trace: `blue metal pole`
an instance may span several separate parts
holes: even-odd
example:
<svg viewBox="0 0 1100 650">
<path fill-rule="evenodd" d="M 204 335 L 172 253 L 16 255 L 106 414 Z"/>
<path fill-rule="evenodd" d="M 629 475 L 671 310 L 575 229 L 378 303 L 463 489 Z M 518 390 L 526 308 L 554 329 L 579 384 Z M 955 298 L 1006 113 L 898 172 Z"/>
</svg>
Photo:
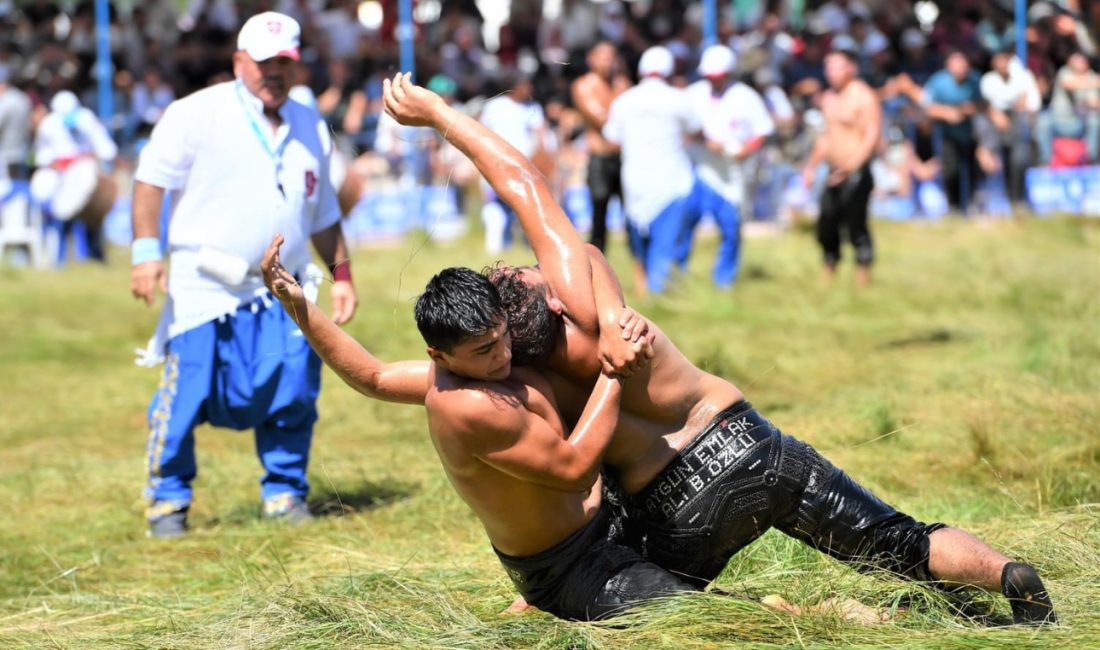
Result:
<svg viewBox="0 0 1100 650">
<path fill-rule="evenodd" d="M 1016 47 L 1016 54 L 1022 64 L 1026 67 L 1027 63 L 1026 22 L 1027 4 L 1027 0 L 1015 0 L 1015 25 Z"/>
<path fill-rule="evenodd" d="M 113 82 L 113 70 L 110 55 L 110 37 L 109 4 L 108 0 L 95 0 L 96 40 L 96 53 L 95 74 L 97 81 L 97 98 L 98 102 L 97 111 L 102 122 L 110 128 L 111 119 L 114 111 L 112 86 Z"/>
<path fill-rule="evenodd" d="M 411 72 L 413 81 L 416 82 L 415 65 L 414 44 L 415 30 L 412 19 L 412 0 L 398 0 L 398 17 L 397 37 L 400 47 L 400 67 L 402 72 Z"/>
<path fill-rule="evenodd" d="M 703 14 L 703 46 L 708 47 L 717 43 L 717 0 L 702 0 Z"/>
</svg>

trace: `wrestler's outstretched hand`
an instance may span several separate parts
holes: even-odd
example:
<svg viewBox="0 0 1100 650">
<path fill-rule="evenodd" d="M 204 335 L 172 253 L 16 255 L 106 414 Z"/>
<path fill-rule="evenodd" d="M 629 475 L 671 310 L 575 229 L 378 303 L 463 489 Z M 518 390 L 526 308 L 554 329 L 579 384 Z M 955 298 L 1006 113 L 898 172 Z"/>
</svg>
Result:
<svg viewBox="0 0 1100 650">
<path fill-rule="evenodd" d="M 281 234 L 276 234 L 264 255 L 261 264 L 261 270 L 264 282 L 269 291 L 280 301 L 295 320 L 307 311 L 306 298 L 302 288 L 292 275 L 281 263 L 279 255 L 279 249 L 285 240 Z"/>
<path fill-rule="evenodd" d="M 416 127 L 425 126 L 433 127 L 437 124 L 436 120 L 442 110 L 448 107 L 439 95 L 415 84 L 411 80 L 411 73 L 397 73 L 392 80 L 383 79 L 383 99 L 385 111 L 399 123 L 403 125 Z"/>
</svg>

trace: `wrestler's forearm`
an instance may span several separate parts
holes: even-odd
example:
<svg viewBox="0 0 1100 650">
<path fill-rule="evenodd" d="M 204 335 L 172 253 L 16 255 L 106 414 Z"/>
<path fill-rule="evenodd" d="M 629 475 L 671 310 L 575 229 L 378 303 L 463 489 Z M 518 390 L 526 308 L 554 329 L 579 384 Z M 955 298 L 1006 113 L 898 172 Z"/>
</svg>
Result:
<svg viewBox="0 0 1100 650">
<path fill-rule="evenodd" d="M 549 185 L 533 163 L 499 136 L 475 120 L 445 105 L 439 112 L 433 125 L 437 131 L 471 160 L 500 198 L 514 210 L 526 234 L 530 237 L 545 233 L 556 238 L 575 239 L 577 251 L 581 249 L 582 243 L 574 228 L 554 201 Z M 541 252 L 536 248 L 536 257 Z"/>
<path fill-rule="evenodd" d="M 567 467 L 559 468 L 562 474 L 575 489 L 586 489 L 592 485 L 598 477 L 603 456 L 617 426 L 620 408 L 621 385 L 620 380 L 601 374 L 583 411 L 567 441 L 573 448 L 574 452 L 569 459 Z"/>
<path fill-rule="evenodd" d="M 284 308 L 297 324 L 315 352 L 345 383 L 366 396 L 388 402 L 415 404 L 422 404 L 428 388 L 428 363 L 421 361 L 386 363 L 379 360 L 329 318 L 313 303 L 305 301 L 304 307 L 299 304 L 284 304 Z"/>
<path fill-rule="evenodd" d="M 585 248 L 589 258 L 592 270 L 592 281 L 601 332 L 608 328 L 613 329 L 618 334 L 619 322 L 625 303 L 622 287 L 614 271 L 601 251 L 597 247 L 586 243 Z"/>
<path fill-rule="evenodd" d="M 159 238 L 159 218 L 164 195 L 164 189 L 156 186 L 135 180 L 132 203 L 132 230 L 134 239 L 145 238 Z"/>
<path fill-rule="evenodd" d="M 570 221 L 556 201 L 544 177 L 527 158 L 500 137 L 475 120 L 445 105 L 440 105 L 432 119 L 432 126 L 472 161 L 502 200 L 513 209 L 540 265 L 547 282 L 564 304 L 571 318 L 583 329 L 595 328 L 594 301 L 592 296 L 590 263 L 584 249 L 584 243 Z"/>
</svg>

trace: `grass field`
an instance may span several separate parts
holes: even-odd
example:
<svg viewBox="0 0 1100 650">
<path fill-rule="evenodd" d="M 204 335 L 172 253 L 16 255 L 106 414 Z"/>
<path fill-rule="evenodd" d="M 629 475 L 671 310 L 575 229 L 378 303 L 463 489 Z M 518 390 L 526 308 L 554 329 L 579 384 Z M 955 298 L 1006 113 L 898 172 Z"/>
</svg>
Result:
<svg viewBox="0 0 1100 650">
<path fill-rule="evenodd" d="M 714 244 L 703 244 L 688 276 L 669 296 L 636 302 L 698 363 L 731 379 L 781 428 L 808 441 L 884 498 L 918 517 L 961 525 L 1041 569 L 1065 624 L 1048 630 L 998 628 L 1008 609 L 999 598 L 955 603 L 925 588 L 882 577 L 860 575 L 773 532 L 734 559 L 717 584 L 737 598 L 706 594 L 659 602 L 612 624 L 567 624 L 541 614 L 499 617 L 514 595 L 476 520 L 449 487 L 426 434 L 422 409 L 370 402 L 326 372 L 311 468 L 314 507 L 327 515 L 306 527 L 286 528 L 258 519 L 258 476 L 251 435 L 203 427 L 198 434 L 199 473 L 190 536 L 176 542 L 146 539 L 140 495 L 144 477 L 145 410 L 159 373 L 131 365 L 131 350 L 145 342 L 157 315 L 129 297 L 126 251 L 116 251 L 111 264 L 40 273 L 0 269 L 0 613 L 0 647 L 314 648 L 379 646 L 479 648 L 821 647 L 902 648 L 1098 648 L 1100 638 L 1100 220 L 879 225 L 878 283 L 865 293 L 852 290 L 850 268 L 830 291 L 819 282 L 818 251 L 808 232 L 747 241 L 741 282 L 733 293 L 716 293 L 706 279 Z M 384 359 L 420 358 L 424 351 L 411 317 L 412 298 L 433 272 L 451 263 L 479 267 L 488 261 L 474 236 L 459 243 L 423 247 L 413 237 L 400 247 L 354 254 L 362 309 L 348 330 Z M 793 617 L 762 608 L 757 599 L 773 592 L 800 604 L 842 594 L 897 613 L 884 625 L 861 627 L 824 614 Z M 624 277 L 630 276 L 620 241 L 611 258 Z"/>
</svg>

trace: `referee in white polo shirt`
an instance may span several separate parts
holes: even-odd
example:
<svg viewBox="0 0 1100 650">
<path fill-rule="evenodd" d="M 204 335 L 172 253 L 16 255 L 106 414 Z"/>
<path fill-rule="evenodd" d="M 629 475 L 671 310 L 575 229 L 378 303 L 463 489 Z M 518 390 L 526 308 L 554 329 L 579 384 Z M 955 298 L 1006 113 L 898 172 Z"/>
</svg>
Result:
<svg viewBox="0 0 1100 650">
<path fill-rule="evenodd" d="M 696 202 L 688 211 L 678 257 L 681 267 L 685 266 L 691 251 L 693 231 L 706 213 L 714 218 L 722 237 L 713 273 L 714 283 L 721 288 L 731 287 L 738 274 L 740 246 L 741 207 L 747 190 L 748 162 L 774 130 L 773 122 L 764 101 L 756 91 L 735 78 L 736 56 L 729 47 L 719 44 L 710 46 L 703 51 L 698 70 L 702 78 L 685 89 L 693 106 L 700 116 L 704 138 L 691 143 L 690 152 L 696 167 L 696 186 L 693 192 Z"/>
<path fill-rule="evenodd" d="M 641 81 L 614 100 L 602 132 L 605 138 L 621 148 L 622 166 L 621 177 L 631 251 L 644 271 L 645 287 L 658 294 L 664 290 L 677 255 L 687 210 L 693 205 L 694 172 L 686 148 L 686 138 L 697 136 L 701 129 L 700 118 L 690 105 L 687 95 L 667 82 L 674 69 L 674 58 L 667 48 L 656 46 L 646 50 L 640 59 L 638 70 Z"/>
<path fill-rule="evenodd" d="M 300 25 L 288 16 L 268 11 L 251 17 L 240 30 L 234 61 L 235 81 L 215 85 L 170 104 L 158 123 L 137 167 L 133 204 L 132 293 L 152 306 L 157 288 L 168 293 L 161 324 L 144 360 L 164 358 L 163 378 L 149 408 L 147 514 L 150 536 L 171 537 L 185 533 L 196 472 L 193 429 L 202 422 L 240 430 L 254 428 L 257 453 L 264 468 L 261 492 L 264 516 L 296 521 L 308 519 L 306 474 L 320 382 L 320 361 L 283 308 L 266 292 L 259 270 L 260 258 L 276 232 L 285 234 L 284 264 L 306 282 L 310 240 L 333 274 L 331 294 L 335 322 L 348 323 L 357 307 L 335 193 L 328 178 L 331 139 L 316 110 L 287 99 L 299 46 Z M 158 226 L 165 190 L 170 192 L 167 250 L 161 250 Z"/>
</svg>

